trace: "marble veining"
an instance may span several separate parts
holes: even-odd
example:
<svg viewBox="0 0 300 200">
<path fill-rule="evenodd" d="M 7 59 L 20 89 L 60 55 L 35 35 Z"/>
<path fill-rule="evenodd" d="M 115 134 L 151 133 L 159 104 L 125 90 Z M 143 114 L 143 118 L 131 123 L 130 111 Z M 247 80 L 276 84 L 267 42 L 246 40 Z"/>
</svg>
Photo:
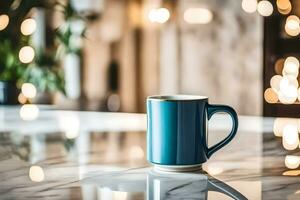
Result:
<svg viewBox="0 0 300 200">
<path fill-rule="evenodd" d="M 166 174 L 153 170 L 146 160 L 146 151 L 145 116 L 138 114 L 116 114 L 45 110 L 40 108 L 39 115 L 35 120 L 25 121 L 19 116 L 19 107 L 13 108 L 0 107 L 0 113 L 9 113 L 0 116 L 0 199 L 111 199 L 124 200 L 147 199 L 247 199 L 268 199 L 273 200 L 292 199 L 300 199 L 300 166 L 290 166 L 286 161 L 286 155 L 300 156 L 300 148 L 290 151 L 284 149 L 280 138 L 274 136 L 272 131 L 274 119 L 257 117 L 240 117 L 240 128 L 236 138 L 227 146 L 215 154 L 208 162 L 203 165 L 203 171 L 196 173 Z M 219 115 L 209 123 L 209 145 L 214 144 L 226 135 L 230 126 L 225 116 Z M 77 116 L 64 121 L 71 126 L 61 126 L 61 119 L 66 116 Z M 31 131 L 30 127 L 38 127 Z M 74 125 L 80 123 L 80 128 Z"/>
</svg>

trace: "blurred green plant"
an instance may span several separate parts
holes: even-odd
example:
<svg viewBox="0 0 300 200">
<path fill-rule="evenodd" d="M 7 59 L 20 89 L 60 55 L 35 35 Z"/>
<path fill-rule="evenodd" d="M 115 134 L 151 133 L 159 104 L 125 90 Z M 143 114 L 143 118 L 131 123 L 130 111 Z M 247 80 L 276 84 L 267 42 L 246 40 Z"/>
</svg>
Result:
<svg viewBox="0 0 300 200">
<path fill-rule="evenodd" d="M 22 82 L 28 82 L 33 84 L 41 92 L 54 92 L 59 91 L 65 94 L 64 85 L 64 78 L 62 69 L 58 67 L 58 61 L 55 60 L 55 56 L 53 54 L 49 53 L 48 54 L 44 53 L 39 53 L 41 54 L 36 54 L 35 61 L 27 67 L 23 74 L 22 78 Z"/>
<path fill-rule="evenodd" d="M 63 58 L 65 54 L 72 53 L 81 54 L 81 38 L 84 36 L 85 24 L 82 19 L 71 6 L 70 1 L 64 4 L 53 1 L 35 0 L 6 0 L 4 1 L 0 1 L 0 15 L 4 14 L 9 16 L 9 24 L 5 29 L 0 31 L 0 81 L 8 81 L 20 86 L 22 83 L 27 82 L 34 84 L 37 89 L 41 92 L 52 92 L 59 91 L 64 93 L 64 78 L 62 70 L 59 66 L 59 60 Z M 56 30 L 51 30 L 55 36 L 55 40 L 57 43 L 43 52 L 36 48 L 35 57 L 32 63 L 26 64 L 20 62 L 18 55 L 20 48 L 30 44 L 30 37 L 22 35 L 20 31 L 20 27 L 23 20 L 29 17 L 33 8 L 43 8 L 52 11 L 56 9 L 64 13 L 65 22 L 61 27 Z"/>
<path fill-rule="evenodd" d="M 85 23 L 84 19 L 77 13 L 70 3 L 64 4 L 58 3 L 57 6 L 57 10 L 63 13 L 65 22 L 63 25 L 56 30 L 56 35 L 58 46 L 57 56 L 61 58 L 62 57 L 67 54 L 72 53 L 79 55 L 81 54 L 82 46 L 82 39 L 85 35 L 85 29 L 86 31 Z"/>
<path fill-rule="evenodd" d="M 19 61 L 18 55 L 18 51 L 14 48 L 12 43 L 10 42 L 12 41 L 5 39 L 7 40 L 0 40 L 0 81 L 5 81 L 17 83 L 22 77 L 24 72 L 26 68 L 26 66 Z"/>
<path fill-rule="evenodd" d="M 57 68 L 48 66 L 54 62 L 53 61 L 49 62 L 49 58 L 45 59 L 45 56 L 40 56 L 35 58 L 32 63 L 26 64 L 20 62 L 18 54 L 21 47 L 29 45 L 30 37 L 22 35 L 20 28 L 22 22 L 30 16 L 30 12 L 35 8 L 49 8 L 50 4 L 46 1 L 40 0 L 8 0 L 0 2 L 0 15 L 7 15 L 9 18 L 9 22 L 6 28 L 0 31 L 0 81 L 5 81 L 14 83 L 16 86 L 20 87 L 22 83 L 27 82 L 33 83 L 37 89 L 43 92 L 48 90 L 53 91 L 57 90 L 59 91 L 63 88 L 61 79 L 58 75 Z"/>
</svg>

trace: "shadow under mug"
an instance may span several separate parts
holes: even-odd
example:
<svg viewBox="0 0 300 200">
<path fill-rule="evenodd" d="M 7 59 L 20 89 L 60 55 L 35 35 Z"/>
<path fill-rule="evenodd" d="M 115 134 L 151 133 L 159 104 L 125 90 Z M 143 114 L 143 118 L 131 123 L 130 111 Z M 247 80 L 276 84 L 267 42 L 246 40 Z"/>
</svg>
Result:
<svg viewBox="0 0 300 200">
<path fill-rule="evenodd" d="M 202 163 L 206 162 L 215 152 L 223 147 L 231 141 L 236 134 L 238 127 L 238 118 L 236 113 L 233 108 L 225 105 L 213 105 L 208 103 L 208 98 L 203 96 L 185 95 L 175 95 L 171 96 L 151 96 L 147 98 L 147 158 L 149 162 L 153 163 L 157 169 L 171 171 L 191 171 L 199 169 Z M 207 122 L 216 112 L 223 112 L 227 113 L 231 116 L 233 124 L 232 129 L 228 136 L 224 139 L 211 147 L 208 147 L 207 136 Z"/>
</svg>

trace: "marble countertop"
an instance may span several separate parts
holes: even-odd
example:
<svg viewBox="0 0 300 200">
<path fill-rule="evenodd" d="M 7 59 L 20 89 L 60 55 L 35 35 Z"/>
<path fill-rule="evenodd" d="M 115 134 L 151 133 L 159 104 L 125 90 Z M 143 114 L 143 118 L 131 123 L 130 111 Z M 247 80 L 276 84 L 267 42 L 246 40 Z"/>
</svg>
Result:
<svg viewBox="0 0 300 200">
<path fill-rule="evenodd" d="M 191 173 L 164 173 L 156 171 L 146 162 L 146 118 L 144 114 L 110 113 L 59 111 L 32 105 L 20 107 L 0 107 L 0 199 L 106 199 L 129 200 L 134 199 L 226 199 L 300 199 L 300 157 L 299 140 L 300 120 L 296 119 L 268 118 L 239 116 L 240 127 L 236 138 L 227 146 L 213 155 L 209 161 L 203 165 L 203 171 Z M 209 144 L 213 144 L 225 137 L 231 125 L 230 118 L 225 115 L 216 115 L 209 123 Z"/>
</svg>

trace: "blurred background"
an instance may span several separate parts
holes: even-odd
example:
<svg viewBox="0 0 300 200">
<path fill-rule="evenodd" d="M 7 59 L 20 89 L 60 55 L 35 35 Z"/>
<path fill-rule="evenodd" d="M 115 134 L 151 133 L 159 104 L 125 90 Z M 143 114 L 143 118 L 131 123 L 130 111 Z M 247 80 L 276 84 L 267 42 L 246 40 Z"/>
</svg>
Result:
<svg viewBox="0 0 300 200">
<path fill-rule="evenodd" d="M 300 32 L 300 2 L 295 0 L 121 0 L 56 0 L 8 0 L 0 2 L 0 104 L 46 104 L 61 109 L 124 112 L 145 112 L 145 99 L 148 95 L 161 94 L 192 94 L 209 96 L 211 103 L 229 104 L 235 108 L 239 114 L 248 115 L 280 116 L 299 117 L 298 106 L 300 97 L 298 72 L 299 74 Z"/>
</svg>

